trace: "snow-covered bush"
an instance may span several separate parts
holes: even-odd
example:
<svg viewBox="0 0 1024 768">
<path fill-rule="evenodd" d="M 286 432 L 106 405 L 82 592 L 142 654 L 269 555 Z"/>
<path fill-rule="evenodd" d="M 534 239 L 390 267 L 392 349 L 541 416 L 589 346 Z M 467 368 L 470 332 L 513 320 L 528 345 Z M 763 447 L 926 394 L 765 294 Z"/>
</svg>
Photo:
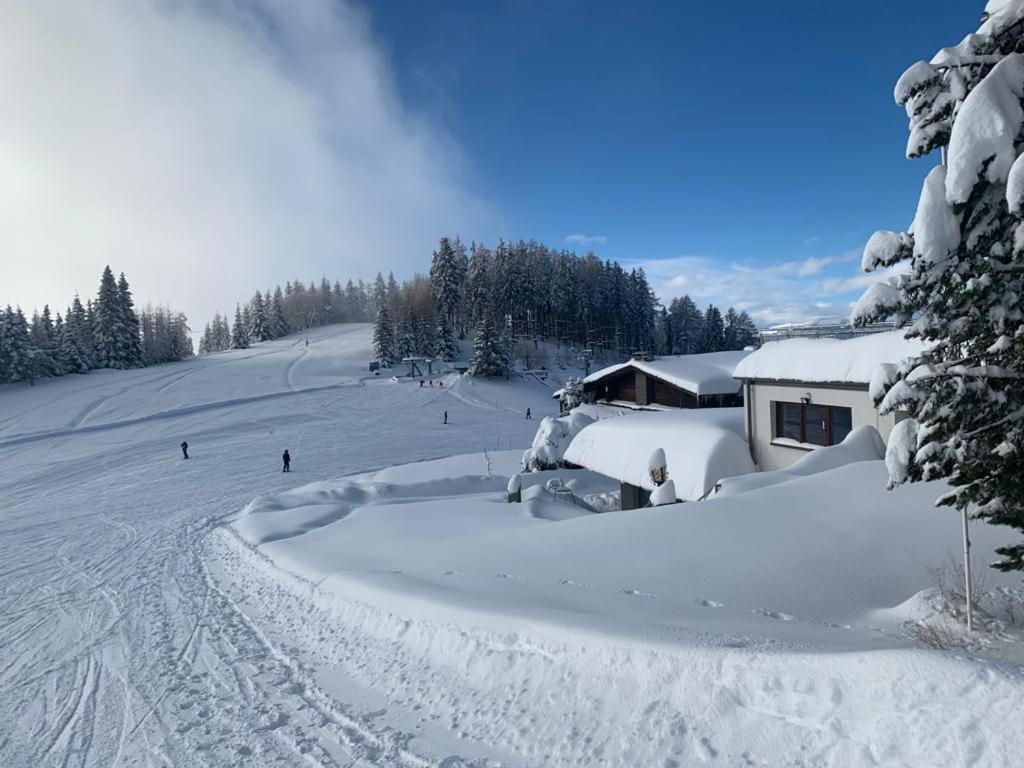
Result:
<svg viewBox="0 0 1024 768">
<path fill-rule="evenodd" d="M 557 417 L 545 417 L 540 423 L 531 447 L 523 455 L 522 464 L 524 471 L 538 471 L 568 466 L 564 460 L 564 453 L 576 435 L 596 420 L 584 414 L 575 412 L 565 416 Z"/>
<path fill-rule="evenodd" d="M 651 493 L 650 499 L 650 503 L 652 507 L 678 503 L 677 500 L 674 483 L 671 479 L 667 479 L 663 484 L 659 486 Z"/>
<path fill-rule="evenodd" d="M 583 383 L 581 378 L 577 377 L 570 377 L 566 382 L 559 397 L 560 409 L 561 415 L 564 416 L 583 403 L 584 399 Z"/>
<path fill-rule="evenodd" d="M 1024 0 L 989 0 L 981 29 L 927 61 L 912 65 L 896 84 L 895 98 L 911 118 L 907 157 L 919 157 L 945 146 L 945 163 L 928 172 L 911 228 L 907 233 L 877 232 L 868 243 L 862 260 L 865 271 L 886 267 L 900 276 L 870 289 L 856 305 L 851 321 L 861 325 L 893 316 L 909 337 L 924 340 L 929 346 L 874 383 L 872 394 L 881 412 L 907 411 L 912 418 L 900 423 L 890 439 L 887 461 L 891 483 L 946 478 L 954 488 L 938 500 L 996 524 L 1009 525 L 1024 531 L 1024 451 L 1024 258 L 1024 161 L 1020 160 L 1024 125 L 1024 54 L 1017 53 L 1024 45 Z M 1023 543 L 998 549 L 1000 570 L 1024 570 Z"/>
</svg>

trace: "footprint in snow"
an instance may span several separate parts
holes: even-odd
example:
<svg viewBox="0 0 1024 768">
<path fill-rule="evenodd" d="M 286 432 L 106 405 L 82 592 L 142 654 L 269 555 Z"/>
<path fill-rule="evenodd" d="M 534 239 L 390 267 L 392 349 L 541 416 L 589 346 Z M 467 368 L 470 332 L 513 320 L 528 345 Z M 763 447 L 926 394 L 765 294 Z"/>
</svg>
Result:
<svg viewBox="0 0 1024 768">
<path fill-rule="evenodd" d="M 631 588 L 622 588 L 618 591 L 622 594 L 633 596 L 644 597 L 648 597 L 652 598 L 657 596 L 655 594 L 643 592 L 639 590 Z"/>
<path fill-rule="evenodd" d="M 754 609 L 750 612 L 754 614 L 759 615 L 778 620 L 785 621 L 793 621 L 797 617 L 780 612 L 774 611 L 770 611 L 766 609 Z"/>
<path fill-rule="evenodd" d="M 515 575 L 506 573 L 499 573 L 495 575 L 498 578 L 516 580 L 529 580 L 529 577 Z"/>
<path fill-rule="evenodd" d="M 705 599 L 698 599 L 695 601 L 698 606 L 717 608 L 724 607 L 724 604 L 716 601 Z"/>
</svg>

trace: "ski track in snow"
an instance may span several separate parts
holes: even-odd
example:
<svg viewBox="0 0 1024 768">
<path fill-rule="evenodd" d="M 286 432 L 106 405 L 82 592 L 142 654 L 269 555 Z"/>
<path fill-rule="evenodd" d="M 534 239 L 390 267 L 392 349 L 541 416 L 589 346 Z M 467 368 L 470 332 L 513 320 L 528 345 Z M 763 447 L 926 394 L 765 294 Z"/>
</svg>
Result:
<svg viewBox="0 0 1024 768">
<path fill-rule="evenodd" d="M 529 426 L 475 406 L 448 404 L 456 424 L 443 427 L 433 409 L 418 408 L 422 395 L 413 386 L 377 386 L 370 398 L 358 379 L 312 390 L 276 393 L 161 411 L 117 424 L 85 424 L 106 405 L 110 413 L 126 388 L 110 375 L 64 429 L 0 441 L 0 723 L 0 766 L 201 766 L 199 765 L 422 766 L 438 764 L 409 746 L 410 737 L 324 693 L 286 641 L 271 638 L 207 572 L 208 535 L 219 519 L 235 514 L 256 494 L 280 491 L 300 483 L 396 463 L 488 448 L 495 423 L 525 446 L 531 437 Z M 190 371 L 172 367 L 134 383 L 164 394 L 207 365 L 227 365 L 232 361 L 203 358 Z M 369 440 L 366 432 L 390 413 L 407 414 L 389 422 L 402 433 Z M 282 475 L 277 460 L 283 447 L 292 448 L 294 474 Z M 281 366 L 291 388 L 296 361 L 307 357 L 306 351 Z M 177 446 L 183 437 L 190 441 L 192 459 L 182 462 Z M 295 356 L 294 344 L 253 354 Z M 468 764 L 453 756 L 450 766 Z"/>
</svg>

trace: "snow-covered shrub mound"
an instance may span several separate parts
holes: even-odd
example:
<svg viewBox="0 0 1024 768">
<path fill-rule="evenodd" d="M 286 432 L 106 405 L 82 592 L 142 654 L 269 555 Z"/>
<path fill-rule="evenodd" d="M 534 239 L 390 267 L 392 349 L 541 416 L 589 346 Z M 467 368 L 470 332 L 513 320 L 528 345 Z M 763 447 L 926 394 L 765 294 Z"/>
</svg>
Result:
<svg viewBox="0 0 1024 768">
<path fill-rule="evenodd" d="M 852 430 L 840 444 L 811 451 L 785 469 L 726 478 L 719 481 L 718 487 L 711 498 L 728 496 L 778 484 L 792 479 L 816 474 L 857 462 L 880 460 L 885 457 L 886 446 L 877 430 L 871 426 L 862 426 Z"/>
<path fill-rule="evenodd" d="M 572 441 L 583 429 L 596 421 L 591 417 L 577 411 L 564 416 L 545 418 L 541 421 L 531 447 L 523 455 L 522 464 L 524 471 L 534 471 L 559 468 L 566 466 L 564 458 L 565 452 Z"/>
</svg>

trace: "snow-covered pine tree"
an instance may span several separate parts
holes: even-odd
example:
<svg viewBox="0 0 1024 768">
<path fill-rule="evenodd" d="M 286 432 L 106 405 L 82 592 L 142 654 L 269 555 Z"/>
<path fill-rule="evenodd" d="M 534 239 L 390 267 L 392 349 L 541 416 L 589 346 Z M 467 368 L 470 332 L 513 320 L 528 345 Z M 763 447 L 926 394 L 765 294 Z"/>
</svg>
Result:
<svg viewBox="0 0 1024 768">
<path fill-rule="evenodd" d="M 481 244 L 474 244 L 468 268 L 466 280 L 466 300 L 468 319 L 469 323 L 478 324 L 491 310 L 489 299 L 491 292 L 491 271 L 492 263 L 490 251 Z"/>
<path fill-rule="evenodd" d="M 374 356 L 382 367 L 390 367 L 394 356 L 394 334 L 385 298 L 378 305 L 374 326 L 372 342 Z"/>
<path fill-rule="evenodd" d="M 5 318 L 3 340 L 8 382 L 18 382 L 27 381 L 32 384 L 34 372 L 33 352 L 26 319 L 20 307 L 14 310 L 8 305 L 4 314 Z"/>
<path fill-rule="evenodd" d="M 930 63 L 917 62 L 898 81 L 894 95 L 912 119 L 907 156 L 920 157 L 945 144 L 944 161 L 926 176 L 910 232 L 876 232 L 865 247 L 863 266 L 866 271 L 909 263 L 909 273 L 871 286 L 854 308 L 852 321 L 860 325 L 893 316 L 909 338 L 922 340 L 925 350 L 877 376 L 872 391 L 881 412 L 906 411 L 911 416 L 896 425 L 886 452 L 891 484 L 945 478 L 953 488 L 936 502 L 956 507 L 966 514 L 1024 531 L 1024 195 L 1024 155 L 1019 154 L 1024 136 L 1024 58 L 1023 1 L 989 2 L 990 11 L 981 28 L 954 47 L 942 49 Z M 1024 570 L 1023 543 L 996 549 L 1002 559 L 992 565 L 1000 570 Z"/>
<path fill-rule="evenodd" d="M 60 368 L 55 353 L 55 330 L 49 306 L 45 305 L 42 314 L 37 311 L 33 312 L 29 330 L 29 334 L 33 350 L 34 378 L 52 377 L 61 375 Z"/>
<path fill-rule="evenodd" d="M 496 330 L 490 317 L 485 316 L 479 325 L 474 345 L 474 352 L 471 364 L 470 371 L 473 376 L 485 376 L 489 378 L 496 376 L 503 376 L 507 377 L 510 371 L 510 362 L 503 340 Z"/>
<path fill-rule="evenodd" d="M 284 296 L 281 288 L 278 284 L 275 288 L 271 302 L 269 322 L 271 335 L 275 338 L 279 338 L 286 335 L 290 332 L 289 324 L 286 317 L 284 306 Z"/>
<path fill-rule="evenodd" d="M 699 352 L 701 348 L 703 318 L 702 314 L 693 301 L 687 294 L 682 297 L 673 300 L 670 305 L 670 323 L 672 334 L 672 354 L 693 354 Z"/>
<path fill-rule="evenodd" d="M 559 396 L 560 410 L 560 415 L 564 416 L 583 403 L 584 399 L 584 391 L 582 379 L 578 377 L 570 377 L 567 380 Z"/>
<path fill-rule="evenodd" d="M 231 335 L 231 347 L 234 349 L 245 349 L 249 347 L 248 324 L 245 319 L 240 305 L 236 304 L 236 310 Z"/>
<path fill-rule="evenodd" d="M 109 266 L 106 266 L 102 274 L 99 290 L 93 306 L 93 330 L 95 349 L 95 365 L 100 368 L 123 368 L 125 330 L 123 326 L 123 315 L 119 301 L 117 283 Z"/>
<path fill-rule="evenodd" d="M 397 350 L 399 359 L 407 358 L 414 355 L 417 350 L 417 341 L 412 322 L 410 318 L 407 316 L 402 319 L 401 327 L 397 343 Z"/>
<path fill-rule="evenodd" d="M 700 352 L 717 352 L 724 350 L 724 322 L 720 310 L 713 305 L 709 305 L 704 315 L 701 332 Z"/>
<path fill-rule="evenodd" d="M 436 308 L 445 314 L 450 322 L 454 321 L 456 309 L 459 303 L 462 278 L 461 266 L 453 244 L 448 237 L 441 237 L 438 249 L 433 254 L 429 275 L 430 282 Z"/>
<path fill-rule="evenodd" d="M 117 284 L 118 300 L 118 306 L 121 317 L 122 336 L 120 340 L 121 368 L 131 368 L 142 367 L 145 363 L 142 348 L 139 319 L 134 307 L 133 297 L 123 271 L 119 276 Z"/>
<path fill-rule="evenodd" d="M 198 352 L 201 355 L 207 354 L 213 351 L 213 333 L 210 322 L 205 324 L 202 338 L 200 339 Z"/>
<path fill-rule="evenodd" d="M 735 309 L 731 307 L 727 310 L 724 320 L 725 327 L 724 334 L 724 350 L 742 350 L 757 343 L 758 339 L 757 329 L 749 315 L 745 311 L 737 313 Z"/>
<path fill-rule="evenodd" d="M 250 303 L 250 311 L 248 331 L 250 343 L 256 343 L 268 340 L 270 337 L 265 304 L 261 293 L 258 289 Z"/>
<path fill-rule="evenodd" d="M 437 359 L 448 362 L 455 361 L 457 353 L 457 347 L 454 338 L 454 332 L 451 324 L 443 313 L 437 313 L 435 320 L 434 336 L 433 341 L 433 354 Z"/>
<path fill-rule="evenodd" d="M 64 373 L 76 373 L 83 374 L 89 371 L 86 351 L 81 335 L 81 329 L 73 307 L 69 307 L 66 314 L 67 318 L 58 336 L 58 345 L 59 355 Z"/>
</svg>

